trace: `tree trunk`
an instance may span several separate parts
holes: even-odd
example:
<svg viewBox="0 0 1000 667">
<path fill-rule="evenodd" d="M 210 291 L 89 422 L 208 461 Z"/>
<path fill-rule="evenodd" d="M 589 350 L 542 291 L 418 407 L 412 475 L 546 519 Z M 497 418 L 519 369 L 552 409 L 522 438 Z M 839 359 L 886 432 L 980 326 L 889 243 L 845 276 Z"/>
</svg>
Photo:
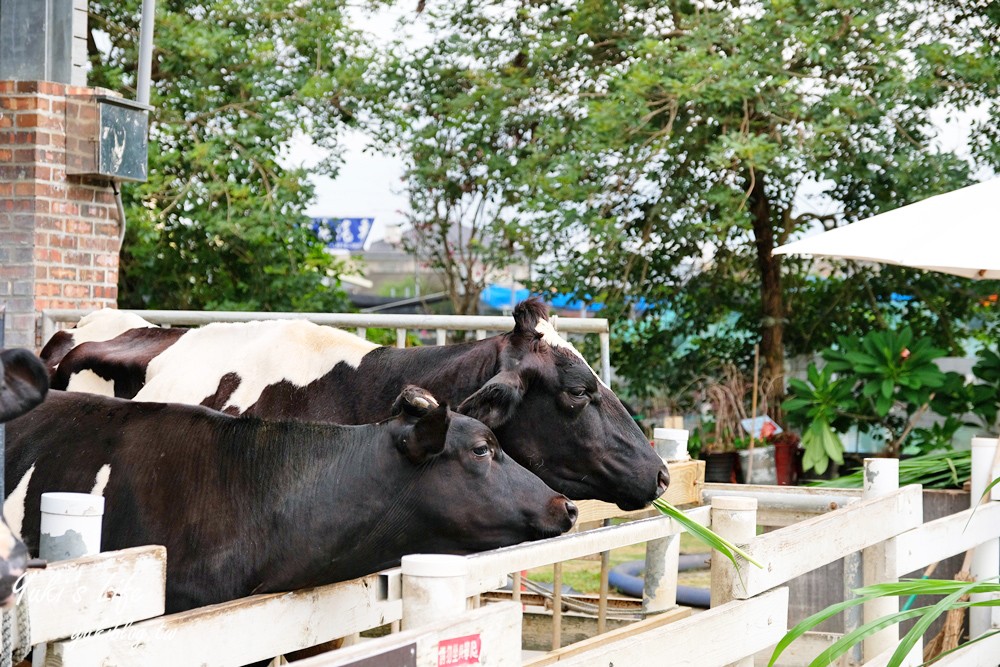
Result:
<svg viewBox="0 0 1000 667">
<path fill-rule="evenodd" d="M 781 419 L 780 405 L 784 395 L 784 355 L 783 332 L 785 318 L 780 269 L 780 257 L 772 254 L 775 244 L 771 205 L 764 188 L 764 174 L 751 174 L 748 204 L 751 215 L 757 254 L 757 263 L 761 278 L 761 293 L 762 315 L 760 324 L 761 338 L 760 343 L 766 377 L 770 383 L 767 392 L 768 414 L 777 420 Z"/>
</svg>

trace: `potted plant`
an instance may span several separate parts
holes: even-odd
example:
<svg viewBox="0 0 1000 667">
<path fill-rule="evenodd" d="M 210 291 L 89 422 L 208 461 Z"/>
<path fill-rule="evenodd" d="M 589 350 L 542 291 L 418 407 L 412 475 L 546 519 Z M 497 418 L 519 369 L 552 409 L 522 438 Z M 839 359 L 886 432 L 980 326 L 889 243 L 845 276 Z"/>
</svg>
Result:
<svg viewBox="0 0 1000 667">
<path fill-rule="evenodd" d="M 798 481 L 799 469 L 799 459 L 798 455 L 801 436 L 793 431 L 783 431 L 768 437 L 768 441 L 774 448 L 774 454 L 776 477 L 776 484 L 781 485 L 796 485 Z"/>
<path fill-rule="evenodd" d="M 774 450 L 766 439 L 769 434 L 768 429 L 778 426 L 767 417 L 767 381 L 759 387 L 759 410 L 755 412 L 750 406 L 757 407 L 757 402 L 753 400 L 753 391 L 738 368 L 726 364 L 720 377 L 707 380 L 703 386 L 704 396 L 709 415 L 693 433 L 691 439 L 701 451 L 701 458 L 706 461 L 706 482 L 742 482 L 758 484 L 776 484 Z M 749 430 L 754 430 L 755 436 L 751 437 Z M 755 415 L 753 419 L 747 418 L 751 414 Z"/>
</svg>

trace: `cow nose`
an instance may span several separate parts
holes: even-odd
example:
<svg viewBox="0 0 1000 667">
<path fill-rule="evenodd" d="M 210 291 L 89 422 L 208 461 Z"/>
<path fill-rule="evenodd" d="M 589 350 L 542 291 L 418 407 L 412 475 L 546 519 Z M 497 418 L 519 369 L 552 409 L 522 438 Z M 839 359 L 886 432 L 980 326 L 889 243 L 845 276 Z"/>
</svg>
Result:
<svg viewBox="0 0 1000 667">
<path fill-rule="evenodd" d="M 571 501 L 567 500 L 565 504 L 565 508 L 570 521 L 570 526 L 574 525 L 578 516 L 579 511 L 576 505 Z"/>
<path fill-rule="evenodd" d="M 658 473 L 657 480 L 658 484 L 657 486 L 658 490 L 657 497 L 663 495 L 666 491 L 669 485 L 669 473 L 665 465 L 661 467 Z"/>
</svg>

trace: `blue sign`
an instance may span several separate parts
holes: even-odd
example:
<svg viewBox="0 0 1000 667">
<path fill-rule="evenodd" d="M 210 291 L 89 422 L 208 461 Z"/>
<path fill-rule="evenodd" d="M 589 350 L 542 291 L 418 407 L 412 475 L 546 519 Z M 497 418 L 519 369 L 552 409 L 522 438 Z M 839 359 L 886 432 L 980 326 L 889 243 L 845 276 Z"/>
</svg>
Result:
<svg viewBox="0 0 1000 667">
<path fill-rule="evenodd" d="M 312 229 L 319 239 L 325 243 L 328 248 L 352 251 L 359 251 L 364 249 L 366 241 L 374 222 L 374 218 L 329 218 L 313 217 L 312 222 Z"/>
</svg>

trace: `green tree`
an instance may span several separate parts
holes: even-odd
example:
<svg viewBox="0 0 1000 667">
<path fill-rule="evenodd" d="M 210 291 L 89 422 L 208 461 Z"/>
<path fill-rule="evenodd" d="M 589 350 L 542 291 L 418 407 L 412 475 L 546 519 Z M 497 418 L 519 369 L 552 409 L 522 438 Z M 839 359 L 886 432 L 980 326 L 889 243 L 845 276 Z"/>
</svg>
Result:
<svg viewBox="0 0 1000 667">
<path fill-rule="evenodd" d="M 340 108 L 337 90 L 355 78 L 364 61 L 356 54 L 355 37 L 345 24 L 342 2 L 327 0 L 293 3 L 276 0 L 162 0 L 157 3 L 148 182 L 123 187 L 129 228 L 122 249 L 119 285 L 120 305 L 129 307 L 273 310 L 341 310 L 348 304 L 338 282 L 338 263 L 324 251 L 302 212 L 314 193 L 305 169 L 283 166 L 280 158 L 297 131 L 309 133 L 317 144 L 335 150 L 337 132 L 351 116 Z M 108 2 L 100 0 L 90 2 L 90 83 L 131 95 L 135 85 L 139 0 Z M 333 160 L 319 168 L 333 174 Z"/>
<path fill-rule="evenodd" d="M 532 229 L 518 222 L 511 204 L 517 198 L 518 155 L 527 147 L 523 136 L 509 117 L 515 113 L 525 87 L 522 71 L 516 67 L 468 67 L 469 52 L 465 48 L 475 36 L 465 32 L 470 26 L 450 23 L 447 14 L 430 11 L 430 31 L 448 36 L 415 49 L 405 40 L 392 44 L 371 82 L 364 101 L 381 148 L 398 155 L 404 164 L 404 180 L 409 201 L 407 217 L 411 227 L 404 239 L 405 250 L 441 273 L 453 309 L 459 314 L 476 314 L 481 292 L 506 268 L 533 260 Z"/>
<path fill-rule="evenodd" d="M 848 223 L 970 182 L 975 172 L 1000 166 L 993 118 L 1000 114 L 997 11 L 989 4 L 841 0 L 724 2 L 578 0 L 558 3 L 508 3 L 468 0 L 429 7 L 435 39 L 418 54 L 437 54 L 396 95 L 401 108 L 418 98 L 449 108 L 448 85 L 471 91 L 489 104 L 466 104 L 462 123 L 447 127 L 458 155 L 483 166 L 484 177 L 502 185 L 505 205 L 531 230 L 530 245 L 546 260 L 539 263 L 545 283 L 605 301 L 612 319 L 631 312 L 636 297 L 645 297 L 649 322 L 669 311 L 681 314 L 661 348 L 699 336 L 734 313 L 760 343 L 765 376 L 781 377 L 787 348 L 816 350 L 832 338 L 818 323 L 868 321 L 873 329 L 894 312 L 888 285 L 915 281 L 915 271 L 877 271 L 853 266 L 829 285 L 808 279 L 810 261 L 773 256 L 774 247 L 807 228 Z M 936 308 L 971 313 L 978 295 L 947 279 L 921 283 L 921 300 L 907 308 L 952 338 Z M 935 114 L 975 113 L 969 154 L 948 150 L 937 145 Z M 660 337 L 659 326 L 635 328 L 635 349 L 642 350 L 644 335 Z M 499 127 L 487 145 L 477 133 Z M 779 405 L 782 382 L 775 382 L 772 405 Z"/>
</svg>

